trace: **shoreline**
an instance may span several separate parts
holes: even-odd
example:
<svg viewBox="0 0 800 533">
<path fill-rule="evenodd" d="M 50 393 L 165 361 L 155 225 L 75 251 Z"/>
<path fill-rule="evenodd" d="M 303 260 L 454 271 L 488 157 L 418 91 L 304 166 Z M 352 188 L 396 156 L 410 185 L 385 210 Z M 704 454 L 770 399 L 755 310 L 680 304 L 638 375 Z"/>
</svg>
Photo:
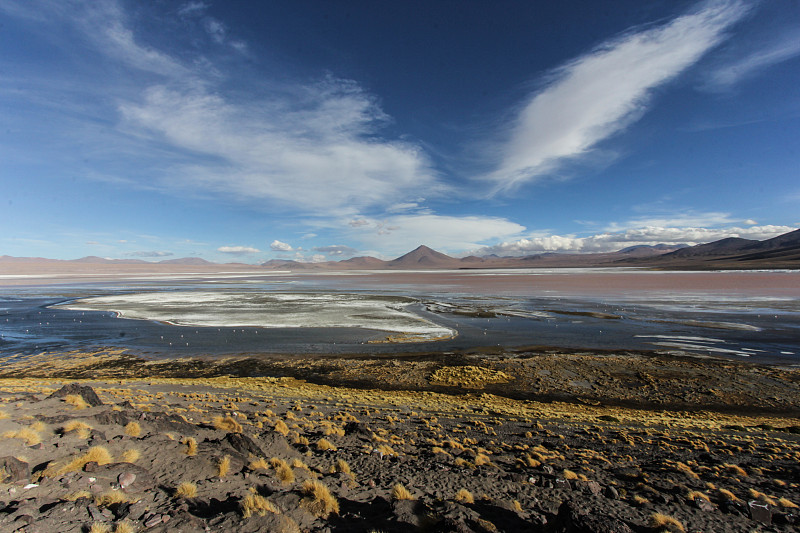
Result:
<svg viewBox="0 0 800 533">
<path fill-rule="evenodd" d="M 489 394 L 519 401 L 556 402 L 629 408 L 643 410 L 700 411 L 793 417 L 800 417 L 800 368 L 796 365 L 771 365 L 720 358 L 619 350 L 572 350 L 547 347 L 522 347 L 515 349 L 488 348 L 449 352 L 396 352 L 389 354 L 294 354 L 250 353 L 231 356 L 190 355 L 168 358 L 153 357 L 122 348 L 108 347 L 94 349 L 21 355 L 5 361 L 0 372 L 0 378 L 117 379 L 123 378 L 150 379 L 154 378 L 201 379 L 228 376 L 240 378 L 293 378 L 315 385 L 371 390 L 400 391 L 454 395 Z M 437 378 L 442 372 L 449 375 L 447 381 Z"/>
</svg>

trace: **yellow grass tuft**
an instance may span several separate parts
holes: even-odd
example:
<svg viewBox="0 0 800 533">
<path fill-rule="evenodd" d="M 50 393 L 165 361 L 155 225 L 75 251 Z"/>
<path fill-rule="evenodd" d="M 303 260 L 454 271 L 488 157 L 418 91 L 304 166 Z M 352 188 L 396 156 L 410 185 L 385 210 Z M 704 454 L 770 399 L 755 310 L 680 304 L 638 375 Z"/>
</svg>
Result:
<svg viewBox="0 0 800 533">
<path fill-rule="evenodd" d="M 337 450 L 336 446 L 326 439 L 322 438 L 316 444 L 316 448 L 321 451 L 335 451 Z"/>
<path fill-rule="evenodd" d="M 197 487 L 194 483 L 190 482 L 182 482 L 177 488 L 174 495 L 175 498 L 192 498 L 196 497 L 197 493 Z"/>
<path fill-rule="evenodd" d="M 687 476 L 692 479 L 699 479 L 699 475 L 694 472 L 689 466 L 681 462 L 677 462 L 675 465 L 676 470 L 683 473 Z"/>
<path fill-rule="evenodd" d="M 95 504 L 99 507 L 112 505 L 118 503 L 123 503 L 131 501 L 126 494 L 120 491 L 109 490 L 109 491 L 95 497 Z"/>
<path fill-rule="evenodd" d="M 784 497 L 783 497 L 778 500 L 778 505 L 781 507 L 791 509 L 795 509 L 799 508 L 799 506 L 790 500 Z"/>
<path fill-rule="evenodd" d="M 474 464 L 477 466 L 486 465 L 488 466 L 492 464 L 490 458 L 486 455 L 482 453 L 478 453 L 475 457 L 474 460 Z"/>
<path fill-rule="evenodd" d="M 283 420 L 279 420 L 275 423 L 274 428 L 274 430 L 284 436 L 287 436 L 289 432 L 289 428 Z"/>
<path fill-rule="evenodd" d="M 335 473 L 336 472 L 347 474 L 351 474 L 351 468 L 347 462 L 342 459 L 338 459 L 334 466 Z"/>
<path fill-rule="evenodd" d="M 270 463 L 263 458 L 259 458 L 252 460 L 248 466 L 249 470 L 267 469 L 270 467 Z"/>
<path fill-rule="evenodd" d="M 284 463 L 276 467 L 276 477 L 284 484 L 292 484 L 295 480 L 295 475 L 293 469 L 289 465 L 284 462 Z"/>
<path fill-rule="evenodd" d="M 116 524 L 115 528 L 114 533 L 135 533 L 135 526 L 129 521 L 126 519 Z"/>
<path fill-rule="evenodd" d="M 565 469 L 562 472 L 562 476 L 567 480 L 578 480 L 578 476 L 575 472 Z"/>
<path fill-rule="evenodd" d="M 131 463 L 135 463 L 139 459 L 141 455 L 139 451 L 135 449 L 129 449 L 124 451 L 121 457 L 121 462 Z"/>
<path fill-rule="evenodd" d="M 474 503 L 474 498 L 471 492 L 466 489 L 461 488 L 455 495 L 455 500 L 459 502 L 470 504 Z"/>
<path fill-rule="evenodd" d="M 738 465 L 725 463 L 723 466 L 726 472 L 734 474 L 740 476 L 747 476 L 746 471 Z"/>
<path fill-rule="evenodd" d="M 89 462 L 95 462 L 99 465 L 103 465 L 111 463 L 113 459 L 107 448 L 100 446 L 93 446 L 83 455 L 74 459 L 68 463 L 59 468 L 54 464 L 48 466 L 43 473 L 44 476 L 50 477 L 80 470 Z"/>
<path fill-rule="evenodd" d="M 401 484 L 396 484 L 393 488 L 391 494 L 391 498 L 394 500 L 413 500 L 414 498 L 410 492 Z"/>
<path fill-rule="evenodd" d="M 141 432 L 141 427 L 139 423 L 134 421 L 130 421 L 125 427 L 125 434 L 132 437 L 136 437 L 140 436 Z"/>
<path fill-rule="evenodd" d="M 72 395 L 66 395 L 64 399 L 65 402 L 75 407 L 75 409 L 85 409 L 89 407 L 89 406 L 86 402 L 82 396 L 78 395 L 70 394 Z"/>
<path fill-rule="evenodd" d="M 61 429 L 62 433 L 77 432 L 81 438 L 88 438 L 90 429 L 93 429 L 91 425 L 82 421 L 76 420 L 71 420 L 64 425 Z"/>
<path fill-rule="evenodd" d="M 28 446 L 32 446 L 41 443 L 41 437 L 38 432 L 28 427 L 24 427 L 19 429 L 5 432 L 2 436 L 4 438 L 16 438 L 24 440 Z"/>
<path fill-rule="evenodd" d="M 274 514 L 279 514 L 280 512 L 274 504 L 259 494 L 253 493 L 249 493 L 240 503 L 243 517 L 248 518 L 257 513 L 260 516 L 266 516 L 267 511 Z"/>
<path fill-rule="evenodd" d="M 102 522 L 94 522 L 89 530 L 89 533 L 111 533 L 110 525 Z"/>
<path fill-rule="evenodd" d="M 0 419 L 5 419 L 9 418 L 9 415 L 4 411 L 0 410 Z"/>
<path fill-rule="evenodd" d="M 327 487 L 319 481 L 310 481 L 303 482 L 302 489 L 305 496 L 301 502 L 301 506 L 314 515 L 321 518 L 326 518 L 332 513 L 339 514 L 339 504 L 335 497 L 333 497 Z"/>
<path fill-rule="evenodd" d="M 188 456 L 195 456 L 198 450 L 197 445 L 196 439 L 192 437 L 188 437 L 183 440 L 183 445 L 184 443 L 187 447 L 184 453 Z"/>
<path fill-rule="evenodd" d="M 650 518 L 650 526 L 660 532 L 679 533 L 684 533 L 685 531 L 683 524 L 676 519 L 670 516 L 664 515 L 660 513 L 653 513 Z"/>
<path fill-rule="evenodd" d="M 64 499 L 70 501 L 75 501 L 81 498 L 92 498 L 93 494 L 87 490 L 80 490 L 75 492 L 65 495 Z"/>
<path fill-rule="evenodd" d="M 233 418 L 229 416 L 224 417 L 218 416 L 213 418 L 213 424 L 216 429 L 225 431 L 229 432 L 240 433 L 244 430 L 241 424 Z"/>
<path fill-rule="evenodd" d="M 688 501 L 693 502 L 698 498 L 708 502 L 710 502 L 709 496 L 702 492 L 698 491 L 691 491 L 687 493 L 686 498 Z"/>
<path fill-rule="evenodd" d="M 218 463 L 218 477 L 224 477 L 228 474 L 230 469 L 231 459 L 229 455 L 224 455 L 226 456 L 222 457 Z"/>
</svg>

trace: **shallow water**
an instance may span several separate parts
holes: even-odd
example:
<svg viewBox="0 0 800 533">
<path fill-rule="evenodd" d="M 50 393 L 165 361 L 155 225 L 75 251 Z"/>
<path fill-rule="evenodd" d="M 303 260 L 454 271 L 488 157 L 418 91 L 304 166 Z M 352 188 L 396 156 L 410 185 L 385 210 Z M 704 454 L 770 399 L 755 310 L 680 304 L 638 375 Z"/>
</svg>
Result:
<svg viewBox="0 0 800 533">
<path fill-rule="evenodd" d="M 0 352 L 5 355 L 92 346 L 123 346 L 158 355 L 253 353 L 375 353 L 445 351 L 487 346 L 513 347 L 531 345 L 567 348 L 653 350 L 780 363 L 800 363 L 800 272 L 673 273 L 608 269 L 536 271 L 360 272 L 207 278 L 200 280 L 122 280 L 112 283 L 40 287 L 11 287 L 0 298 Z M 448 340 L 393 344 L 373 343 L 403 333 L 422 339 L 453 336 Z"/>
</svg>

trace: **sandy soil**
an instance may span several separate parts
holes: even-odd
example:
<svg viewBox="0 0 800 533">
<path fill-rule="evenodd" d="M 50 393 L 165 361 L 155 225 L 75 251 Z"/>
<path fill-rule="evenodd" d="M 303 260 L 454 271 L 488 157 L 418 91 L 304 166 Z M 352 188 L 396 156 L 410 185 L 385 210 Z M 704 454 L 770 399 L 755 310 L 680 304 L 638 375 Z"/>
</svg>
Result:
<svg viewBox="0 0 800 533">
<path fill-rule="evenodd" d="M 279 365 L 276 359 L 145 361 L 117 350 L 58 356 L 48 354 L 7 364 L 0 375 L 0 531 L 360 531 L 515 532 L 796 531 L 800 525 L 800 430 L 796 370 L 709 361 L 688 361 L 627 355 L 628 366 L 608 355 L 520 354 L 506 362 L 489 354 L 464 354 L 445 360 L 307 359 Z M 540 391 L 567 387 L 562 398 L 518 398 L 528 369 L 541 377 Z M 624 375 L 635 374 L 642 384 L 614 383 L 613 368 Z M 659 406 L 654 398 L 680 398 L 681 405 Z M 713 388 L 720 395 L 699 393 Z"/>
</svg>

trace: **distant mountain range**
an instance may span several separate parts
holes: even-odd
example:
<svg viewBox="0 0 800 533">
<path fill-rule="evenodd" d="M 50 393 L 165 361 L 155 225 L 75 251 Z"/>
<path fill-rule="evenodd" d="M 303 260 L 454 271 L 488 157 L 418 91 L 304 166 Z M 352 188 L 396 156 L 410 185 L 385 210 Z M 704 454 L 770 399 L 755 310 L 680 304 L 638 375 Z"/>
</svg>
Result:
<svg viewBox="0 0 800 533">
<path fill-rule="evenodd" d="M 686 270 L 787 268 L 800 270 L 800 229 L 762 241 L 739 238 L 728 238 L 697 246 L 677 245 L 632 246 L 615 252 L 578 254 L 574 253 L 545 253 L 519 257 L 500 257 L 495 255 L 454 258 L 423 245 L 404 255 L 389 261 L 367 256 L 335 261 L 312 263 L 276 259 L 260 264 L 262 268 L 273 270 L 325 271 L 330 270 L 426 270 L 449 269 L 525 268 L 611 267 L 616 266 L 629 266 Z M 184 258 L 165 260 L 153 263 L 137 259 L 109 259 L 92 256 L 74 260 L 59 260 L 39 258 L 21 258 L 2 255 L 0 263 L 39 263 L 140 265 L 145 264 L 210 266 L 216 264 L 199 258 Z"/>
</svg>

